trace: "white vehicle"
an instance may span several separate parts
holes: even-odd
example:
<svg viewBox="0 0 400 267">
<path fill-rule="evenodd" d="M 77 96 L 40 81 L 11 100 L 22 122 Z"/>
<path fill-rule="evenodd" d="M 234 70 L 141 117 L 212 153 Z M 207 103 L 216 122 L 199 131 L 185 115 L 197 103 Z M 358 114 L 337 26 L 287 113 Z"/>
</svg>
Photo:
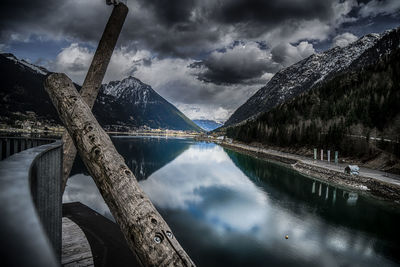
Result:
<svg viewBox="0 0 400 267">
<path fill-rule="evenodd" d="M 349 165 L 345 167 L 344 172 L 351 175 L 359 175 L 359 167 L 356 165 Z"/>
</svg>

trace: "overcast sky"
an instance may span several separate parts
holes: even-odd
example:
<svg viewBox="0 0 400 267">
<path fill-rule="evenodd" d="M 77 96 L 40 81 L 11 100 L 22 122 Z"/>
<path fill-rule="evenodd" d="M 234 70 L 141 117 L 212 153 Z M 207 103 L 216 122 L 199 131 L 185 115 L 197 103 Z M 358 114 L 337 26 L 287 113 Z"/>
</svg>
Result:
<svg viewBox="0 0 400 267">
<path fill-rule="evenodd" d="M 121 79 L 131 75 L 150 85 L 160 94 L 192 119 L 211 119 L 225 121 L 233 111 L 264 85 L 278 71 L 314 53 L 323 51 L 337 45 L 343 46 L 370 32 L 379 32 L 400 26 L 400 0 L 362 0 L 358 1 L 316 0 L 128 0 L 129 13 L 106 75 L 104 82 Z M 65 72 L 77 83 L 82 83 L 95 49 L 112 9 L 104 0 L 57 0 L 47 1 L 17 0 L 2 0 L 0 4 L 0 51 L 13 53 L 18 57 L 47 68 L 51 71 Z"/>
</svg>

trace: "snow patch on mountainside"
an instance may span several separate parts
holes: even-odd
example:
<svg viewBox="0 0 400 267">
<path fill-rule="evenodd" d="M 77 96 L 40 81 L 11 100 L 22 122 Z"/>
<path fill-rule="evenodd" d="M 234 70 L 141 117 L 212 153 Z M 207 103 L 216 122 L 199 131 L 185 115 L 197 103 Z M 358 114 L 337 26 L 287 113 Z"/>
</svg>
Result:
<svg viewBox="0 0 400 267">
<path fill-rule="evenodd" d="M 125 100 L 133 104 L 137 105 L 141 104 L 145 105 L 158 103 L 157 99 L 151 98 L 152 94 L 157 94 L 150 86 L 131 76 L 120 81 L 113 81 L 109 83 L 102 86 L 103 94 L 110 95 L 120 100 Z"/>
<path fill-rule="evenodd" d="M 392 47 L 390 37 L 392 33 L 398 34 L 399 29 L 387 31 L 382 34 L 369 34 L 362 37 L 356 41 L 344 47 L 335 47 L 322 53 L 312 55 L 276 73 L 266 85 L 258 91 L 245 103 L 237 109 L 224 125 L 227 126 L 239 123 L 245 120 L 251 119 L 268 110 L 294 97 L 339 73 L 355 67 L 358 68 L 370 63 L 379 57 L 390 52 Z M 375 49 L 381 53 L 377 56 L 371 57 L 367 56 L 360 57 L 368 50 Z"/>
<path fill-rule="evenodd" d="M 133 77 L 129 77 L 121 81 L 111 82 L 102 86 L 93 107 L 93 113 L 100 124 L 108 129 L 122 131 L 126 131 L 139 128 L 145 126 L 155 129 L 163 129 L 197 131 L 201 129 L 189 119 L 174 106 L 162 97 L 148 85 L 145 84 Z M 32 111 L 35 113 L 38 120 L 47 123 L 60 123 L 57 113 L 43 85 L 46 78 L 45 74 L 51 73 L 43 68 L 39 67 L 17 58 L 11 54 L 7 53 L 0 53 L 0 66 L 1 72 L 0 79 L 3 86 L 1 91 L 0 104 L 0 112 L 3 121 L 13 123 L 16 114 L 23 114 L 16 116 L 23 118 L 25 112 Z"/>
<path fill-rule="evenodd" d="M 15 62 L 15 63 L 20 65 L 21 67 L 30 69 L 30 70 L 39 74 L 46 75 L 50 72 L 45 69 L 45 68 L 34 65 L 22 59 L 23 60 L 18 59 L 12 54 L 3 54 L 3 56 L 4 56 L 8 59 Z"/>
<path fill-rule="evenodd" d="M 369 34 L 355 42 L 344 48 L 336 47 L 320 54 L 315 54 L 279 72 L 279 80 L 277 84 L 280 89 L 278 91 L 280 101 L 295 93 L 291 90 L 297 86 L 304 84 L 310 83 L 314 85 L 324 80 L 328 75 L 339 72 L 349 67 L 352 62 L 357 58 L 366 50 L 374 45 L 379 40 L 380 34 Z M 263 96 L 263 99 L 268 98 L 268 94 Z M 267 87 L 266 89 L 262 91 L 267 91 Z"/>
</svg>

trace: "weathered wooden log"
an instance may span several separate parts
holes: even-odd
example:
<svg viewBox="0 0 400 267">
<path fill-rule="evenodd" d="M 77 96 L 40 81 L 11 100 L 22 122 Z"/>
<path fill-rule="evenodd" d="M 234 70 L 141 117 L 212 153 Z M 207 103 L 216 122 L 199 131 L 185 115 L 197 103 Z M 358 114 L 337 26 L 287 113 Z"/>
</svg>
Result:
<svg viewBox="0 0 400 267">
<path fill-rule="evenodd" d="M 95 102 L 97 96 L 108 65 L 120 33 L 128 12 L 128 8 L 125 4 L 121 3 L 114 7 L 110 17 L 107 23 L 104 31 L 94 56 L 92 62 L 85 79 L 80 92 L 82 97 L 91 109 Z M 65 133 L 62 138 L 64 143 L 63 158 L 63 173 L 62 192 L 64 192 L 66 184 L 76 156 L 76 149 L 71 138 L 68 133 Z"/>
<path fill-rule="evenodd" d="M 194 264 L 175 238 L 171 230 L 140 187 L 135 177 L 125 163 L 123 158 L 116 150 L 108 135 L 101 127 L 93 115 L 90 109 L 80 96 L 70 79 L 64 74 L 52 74 L 45 80 L 45 88 L 58 112 L 61 119 L 72 138 L 79 154 L 91 175 L 110 210 L 120 227 L 130 248 L 143 266 L 194 266 Z"/>
</svg>

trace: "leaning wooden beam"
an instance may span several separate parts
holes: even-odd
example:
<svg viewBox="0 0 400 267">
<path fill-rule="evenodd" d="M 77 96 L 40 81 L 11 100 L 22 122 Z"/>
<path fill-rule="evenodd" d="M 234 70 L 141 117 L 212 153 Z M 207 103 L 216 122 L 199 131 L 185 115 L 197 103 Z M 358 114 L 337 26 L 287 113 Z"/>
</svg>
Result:
<svg viewBox="0 0 400 267">
<path fill-rule="evenodd" d="M 126 17 L 128 12 L 127 6 L 122 3 L 120 3 L 114 7 L 111 15 L 108 21 L 98 46 L 87 74 L 80 92 L 83 99 L 91 109 L 93 107 L 108 65 Z M 62 192 L 64 192 L 66 184 L 76 156 L 76 149 L 71 138 L 68 133 L 65 133 L 62 138 L 64 143 L 63 158 L 63 173 Z"/>
<path fill-rule="evenodd" d="M 130 248 L 143 266 L 194 266 L 194 264 L 173 235 L 171 230 L 140 187 L 135 177 L 124 162 L 123 158 L 116 150 L 108 135 L 101 127 L 93 115 L 90 108 L 79 95 L 72 82 L 65 74 L 52 74 L 45 80 L 45 88 L 58 112 L 61 120 L 72 138 L 80 156 L 88 169 L 111 212 L 119 225 L 125 237 Z"/>
</svg>

